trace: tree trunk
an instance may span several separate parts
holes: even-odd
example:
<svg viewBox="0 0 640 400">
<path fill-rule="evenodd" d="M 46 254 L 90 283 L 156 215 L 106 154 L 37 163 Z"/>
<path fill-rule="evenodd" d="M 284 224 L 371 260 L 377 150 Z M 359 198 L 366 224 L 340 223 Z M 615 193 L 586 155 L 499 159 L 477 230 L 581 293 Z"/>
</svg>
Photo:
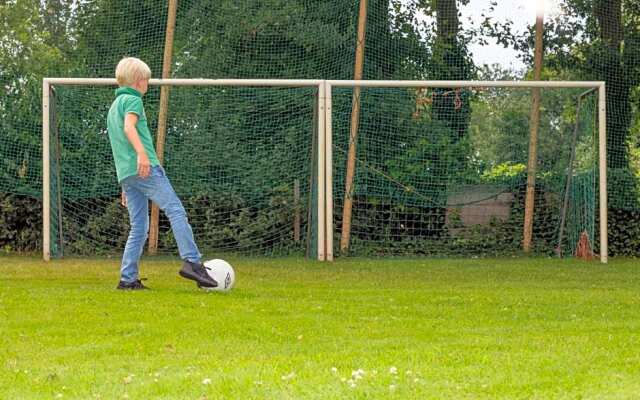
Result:
<svg viewBox="0 0 640 400">
<path fill-rule="evenodd" d="M 435 0 L 435 6 L 437 18 L 437 32 L 438 40 L 448 44 L 455 45 L 457 36 L 459 29 L 458 10 L 456 0 Z"/>
<path fill-rule="evenodd" d="M 469 91 L 465 89 L 455 88 L 439 88 L 433 90 L 431 113 L 432 119 L 436 127 L 438 122 L 449 130 L 450 140 L 449 146 L 453 146 L 457 149 L 448 149 L 441 154 L 434 155 L 433 163 L 436 167 L 430 173 L 432 182 L 427 191 L 431 193 L 437 193 L 438 206 L 432 207 L 432 213 L 429 217 L 429 223 L 434 226 L 439 236 L 447 230 L 444 226 L 445 222 L 447 195 L 449 177 L 464 169 L 467 158 L 465 151 L 459 144 L 467 132 L 470 116 Z M 459 38 L 460 29 L 459 12 L 456 0 L 434 0 L 433 4 L 436 14 L 437 32 L 433 50 L 432 67 L 432 79 L 439 80 L 464 80 L 470 78 L 469 74 L 471 70 L 464 43 Z"/>
<path fill-rule="evenodd" d="M 434 51 L 433 71 L 435 80 L 468 80 L 470 71 L 468 59 L 465 54 L 464 46 L 458 39 L 460 27 L 456 0 L 434 0 L 437 20 L 437 34 Z M 452 131 L 454 142 L 458 142 L 464 135 L 468 127 L 470 112 L 466 91 L 453 88 L 436 89 L 433 100 L 432 115 L 435 120 L 443 121 Z"/>
<path fill-rule="evenodd" d="M 631 81 L 625 72 L 623 63 L 622 44 L 624 37 L 622 14 L 622 0 L 596 0 L 594 6 L 594 13 L 597 19 L 600 31 L 600 37 L 604 43 L 601 56 L 601 63 L 596 67 L 600 77 L 606 81 L 607 107 L 607 159 L 608 167 L 614 169 L 628 169 L 627 138 L 632 118 L 632 112 L 630 98 L 631 88 Z"/>
</svg>

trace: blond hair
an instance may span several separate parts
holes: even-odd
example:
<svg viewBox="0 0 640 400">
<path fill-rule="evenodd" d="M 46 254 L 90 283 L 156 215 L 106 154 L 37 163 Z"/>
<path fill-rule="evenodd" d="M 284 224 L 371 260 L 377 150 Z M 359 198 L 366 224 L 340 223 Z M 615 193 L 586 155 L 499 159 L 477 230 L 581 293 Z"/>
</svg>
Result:
<svg viewBox="0 0 640 400">
<path fill-rule="evenodd" d="M 122 59 L 117 65 L 115 73 L 117 82 L 119 86 L 130 86 L 141 80 L 150 79 L 151 77 L 151 71 L 148 65 L 138 58 L 130 57 Z"/>
</svg>

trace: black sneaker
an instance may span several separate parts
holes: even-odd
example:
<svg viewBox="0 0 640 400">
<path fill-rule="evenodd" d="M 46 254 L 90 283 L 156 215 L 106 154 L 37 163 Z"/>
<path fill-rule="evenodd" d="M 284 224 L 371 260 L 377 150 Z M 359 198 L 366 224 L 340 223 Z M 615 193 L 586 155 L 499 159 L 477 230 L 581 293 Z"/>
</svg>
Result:
<svg viewBox="0 0 640 400">
<path fill-rule="evenodd" d="M 193 280 L 197 282 L 199 287 L 206 287 L 210 288 L 218 286 L 218 283 L 208 275 L 202 263 L 198 263 L 198 264 L 185 261 L 182 267 L 179 272 L 179 275 L 187 279 Z"/>
<path fill-rule="evenodd" d="M 133 282 L 130 282 L 120 281 L 117 287 L 118 290 L 140 290 L 149 289 L 148 287 L 144 286 L 140 279 L 137 280 Z"/>
</svg>

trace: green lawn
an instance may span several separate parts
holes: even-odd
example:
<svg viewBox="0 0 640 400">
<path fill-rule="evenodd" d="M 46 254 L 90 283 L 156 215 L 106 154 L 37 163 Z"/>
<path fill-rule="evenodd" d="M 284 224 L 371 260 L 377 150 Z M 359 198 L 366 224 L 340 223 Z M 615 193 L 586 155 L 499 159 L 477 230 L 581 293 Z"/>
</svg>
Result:
<svg viewBox="0 0 640 400">
<path fill-rule="evenodd" d="M 608 265 L 542 259 L 460 260 L 340 260 L 331 265 L 294 259 L 232 259 L 237 275 L 237 288 L 227 294 L 201 292 L 177 275 L 178 261 L 166 259 L 145 259 L 142 268 L 151 292 L 116 292 L 119 263 L 116 259 L 76 259 L 44 263 L 35 258 L 0 257 L 0 398 L 5 399 L 307 399 L 381 398 L 414 399 L 476 399 L 480 398 L 557 399 L 632 399 L 640 397 L 640 261 L 615 259 Z"/>
</svg>

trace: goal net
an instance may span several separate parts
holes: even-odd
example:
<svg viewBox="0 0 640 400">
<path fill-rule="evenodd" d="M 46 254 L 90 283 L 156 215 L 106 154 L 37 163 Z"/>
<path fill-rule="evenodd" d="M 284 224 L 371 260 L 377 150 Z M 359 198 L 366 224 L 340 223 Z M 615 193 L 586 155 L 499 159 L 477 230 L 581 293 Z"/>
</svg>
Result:
<svg viewBox="0 0 640 400">
<path fill-rule="evenodd" d="M 331 260 L 333 255 L 461 257 L 520 256 L 527 241 L 530 254 L 541 256 L 572 256 L 581 237 L 607 261 L 606 192 L 605 139 L 604 86 L 598 82 L 516 82 L 375 81 L 155 80 L 144 102 L 152 133 L 158 131 L 160 81 L 170 89 L 163 165 L 187 211 L 197 243 L 205 255 L 296 255 Z M 121 254 L 130 228 L 126 208 L 121 206 L 105 121 L 115 88 L 113 80 L 45 79 L 43 130 L 44 255 Z M 160 213 L 157 247 L 150 238 L 150 248 L 160 254 L 176 253 L 176 245 L 167 219 Z M 539 127 L 534 129 L 531 119 L 533 90 L 540 90 Z"/>
<path fill-rule="evenodd" d="M 316 255 L 317 213 L 317 144 L 318 84 L 311 82 L 208 82 L 193 80 L 173 80 L 170 90 L 163 166 L 185 208 L 201 252 L 207 256 L 220 256 L 226 254 L 259 255 Z M 126 208 L 120 204 L 120 188 L 117 182 L 106 126 L 106 115 L 114 96 L 115 83 L 110 80 L 69 80 L 50 81 L 47 135 L 50 172 L 46 172 L 50 211 L 45 223 L 48 227 L 49 249 L 51 256 L 100 254 L 115 255 L 121 253 L 128 236 L 129 220 Z M 158 126 L 160 87 L 152 85 L 144 98 L 146 112 L 155 143 Z M 177 247 L 167 218 L 160 212 L 157 254 L 177 253 Z"/>
<path fill-rule="evenodd" d="M 369 256 L 483 257 L 520 255 L 523 251 L 529 159 L 535 156 L 529 184 L 534 206 L 529 221 L 531 229 L 530 254 L 542 256 L 573 256 L 581 234 L 585 233 L 594 252 L 600 252 L 600 219 L 599 202 L 601 193 L 599 175 L 599 137 L 604 121 L 599 121 L 599 85 L 590 83 L 552 82 L 538 84 L 541 95 L 540 117 L 536 140 L 531 144 L 533 84 L 526 82 L 462 82 L 458 83 L 434 82 L 360 82 L 332 82 L 333 195 L 334 253 Z M 531 154 L 532 144 L 538 155 Z"/>
</svg>

